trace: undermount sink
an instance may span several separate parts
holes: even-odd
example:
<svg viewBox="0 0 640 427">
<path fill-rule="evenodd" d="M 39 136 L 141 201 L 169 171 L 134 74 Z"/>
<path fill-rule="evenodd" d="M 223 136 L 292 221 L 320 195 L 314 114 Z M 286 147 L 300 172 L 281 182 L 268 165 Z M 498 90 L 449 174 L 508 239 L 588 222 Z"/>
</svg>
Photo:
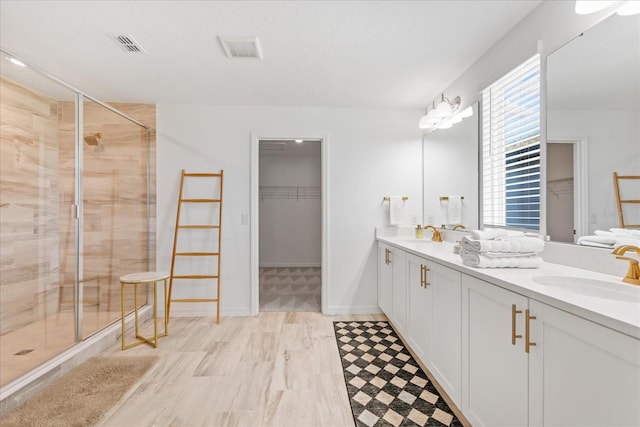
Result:
<svg viewBox="0 0 640 427">
<path fill-rule="evenodd" d="M 640 288 L 636 289 L 626 284 L 594 279 L 580 277 L 566 276 L 536 276 L 531 279 L 536 283 L 546 286 L 559 288 L 573 292 L 582 296 L 601 299 L 615 300 L 640 303 Z"/>
</svg>

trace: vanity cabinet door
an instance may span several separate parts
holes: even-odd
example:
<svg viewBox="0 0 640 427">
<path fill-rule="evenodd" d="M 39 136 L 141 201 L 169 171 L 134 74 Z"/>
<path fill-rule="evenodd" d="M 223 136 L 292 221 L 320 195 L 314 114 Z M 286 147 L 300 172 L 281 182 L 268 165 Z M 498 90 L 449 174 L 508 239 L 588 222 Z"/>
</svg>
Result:
<svg viewBox="0 0 640 427">
<path fill-rule="evenodd" d="M 391 247 L 391 256 L 390 261 L 392 268 L 392 320 L 401 335 L 406 335 L 406 330 L 408 318 L 408 297 L 405 276 L 406 278 L 405 260 L 406 254 L 404 251 Z"/>
<path fill-rule="evenodd" d="M 393 275 L 393 265 L 390 261 L 390 246 L 380 243 L 378 245 L 378 305 L 383 312 L 390 318 L 392 314 L 392 299 L 393 291 L 392 287 Z"/>
<path fill-rule="evenodd" d="M 410 346 L 422 361 L 428 364 L 429 358 L 431 351 L 432 319 L 433 313 L 433 292 L 426 283 L 425 278 L 425 269 L 427 265 L 427 261 L 423 258 L 410 254 L 406 254 L 407 278 L 407 284 L 409 295 L 409 317 L 407 338 Z"/>
<path fill-rule="evenodd" d="M 460 405 L 461 370 L 461 274 L 454 270 L 417 256 L 406 254 L 407 282 L 409 296 L 409 312 L 408 339 L 411 347 L 428 368 L 455 403 Z"/>
<path fill-rule="evenodd" d="M 530 348 L 529 358 L 530 406 L 530 426 L 640 426 L 640 340 L 634 338 L 539 302 L 530 300 L 530 313 L 537 318 L 531 321 L 531 336 L 536 345 Z"/>
<path fill-rule="evenodd" d="M 430 369 L 447 393 L 459 407 L 460 403 L 461 377 L 461 273 L 436 263 L 430 262 L 426 274 L 426 279 L 431 284 L 427 287 L 433 303 L 431 341 L 430 350 L 428 358 L 431 365 Z"/>
<path fill-rule="evenodd" d="M 467 275 L 462 275 L 462 410 L 473 426 L 528 426 L 528 357 L 524 349 L 524 313 L 528 305 L 528 298 Z M 513 304 L 520 313 L 515 314 L 515 329 L 512 328 L 512 308 Z M 516 345 L 512 344 L 513 334 L 521 336 L 515 339 Z"/>
</svg>

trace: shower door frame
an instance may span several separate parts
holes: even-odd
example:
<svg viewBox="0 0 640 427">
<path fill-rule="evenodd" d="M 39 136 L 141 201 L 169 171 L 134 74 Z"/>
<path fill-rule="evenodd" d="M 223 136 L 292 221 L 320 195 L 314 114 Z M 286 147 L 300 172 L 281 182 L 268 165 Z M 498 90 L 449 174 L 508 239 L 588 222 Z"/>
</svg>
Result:
<svg viewBox="0 0 640 427">
<path fill-rule="evenodd" d="M 8 57 L 17 59 L 30 69 L 75 93 L 75 131 L 74 188 L 74 202 L 70 207 L 73 213 L 74 229 L 75 260 L 74 305 L 74 340 L 76 344 L 104 328 L 100 328 L 84 337 L 82 333 L 82 319 L 83 315 L 82 304 L 83 291 L 82 287 L 83 273 L 83 260 L 81 256 L 82 242 L 82 218 L 83 200 L 82 185 L 84 146 L 82 137 L 84 125 L 84 117 L 83 113 L 85 100 L 91 101 L 133 123 L 146 130 L 147 148 L 146 152 L 147 190 L 146 200 L 147 208 L 147 270 L 150 264 L 151 244 L 150 240 L 151 232 L 151 222 L 149 218 L 150 201 L 149 197 L 151 181 L 150 176 L 150 166 L 151 162 L 150 155 L 151 150 L 150 143 L 150 133 L 152 129 L 148 126 L 113 107 L 89 95 L 55 76 L 36 64 L 17 55 L 10 51 L 0 47 L 0 52 Z"/>
</svg>

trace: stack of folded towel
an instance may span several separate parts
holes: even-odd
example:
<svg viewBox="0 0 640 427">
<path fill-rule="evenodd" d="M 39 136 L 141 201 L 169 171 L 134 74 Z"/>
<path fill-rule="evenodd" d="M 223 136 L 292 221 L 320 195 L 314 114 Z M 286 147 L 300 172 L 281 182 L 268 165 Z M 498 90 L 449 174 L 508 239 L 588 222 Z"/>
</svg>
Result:
<svg viewBox="0 0 640 427">
<path fill-rule="evenodd" d="M 640 229 L 611 228 L 610 231 L 596 230 L 594 235 L 583 236 L 578 239 L 577 243 L 578 245 L 598 247 L 613 249 L 614 248 L 623 245 L 629 245 L 640 246 Z"/>
<path fill-rule="evenodd" d="M 464 264 L 469 266 L 487 268 L 536 268 L 542 265 L 543 261 L 539 254 L 544 248 L 544 242 L 537 237 L 531 237 L 522 232 L 499 229 L 471 230 L 471 237 L 462 237 L 460 255 Z"/>
</svg>

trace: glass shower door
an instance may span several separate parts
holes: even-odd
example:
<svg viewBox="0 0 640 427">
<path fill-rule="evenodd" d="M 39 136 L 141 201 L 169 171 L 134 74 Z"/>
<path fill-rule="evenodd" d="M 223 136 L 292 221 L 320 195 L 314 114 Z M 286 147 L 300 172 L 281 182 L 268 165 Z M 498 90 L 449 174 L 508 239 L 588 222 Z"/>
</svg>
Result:
<svg viewBox="0 0 640 427">
<path fill-rule="evenodd" d="M 148 201 L 148 140 L 147 129 L 92 101 L 85 99 L 83 103 L 82 162 L 81 186 L 82 202 L 80 255 L 81 333 L 82 339 L 120 319 L 120 292 L 119 277 L 129 273 L 147 271 L 149 258 Z M 141 306 L 146 303 L 146 294 L 141 293 L 137 301 Z M 127 308 L 132 309 L 134 304 L 127 300 Z M 127 299 L 132 299 L 133 295 L 127 295 Z"/>
<path fill-rule="evenodd" d="M 0 70 L 0 157 L 0 387 L 5 385 L 62 352 L 75 344 L 75 320 L 74 299 L 76 262 L 75 239 L 75 219 L 73 213 L 75 174 L 75 116 L 76 94 L 28 68 L 13 64 L 3 55 Z"/>
</svg>

